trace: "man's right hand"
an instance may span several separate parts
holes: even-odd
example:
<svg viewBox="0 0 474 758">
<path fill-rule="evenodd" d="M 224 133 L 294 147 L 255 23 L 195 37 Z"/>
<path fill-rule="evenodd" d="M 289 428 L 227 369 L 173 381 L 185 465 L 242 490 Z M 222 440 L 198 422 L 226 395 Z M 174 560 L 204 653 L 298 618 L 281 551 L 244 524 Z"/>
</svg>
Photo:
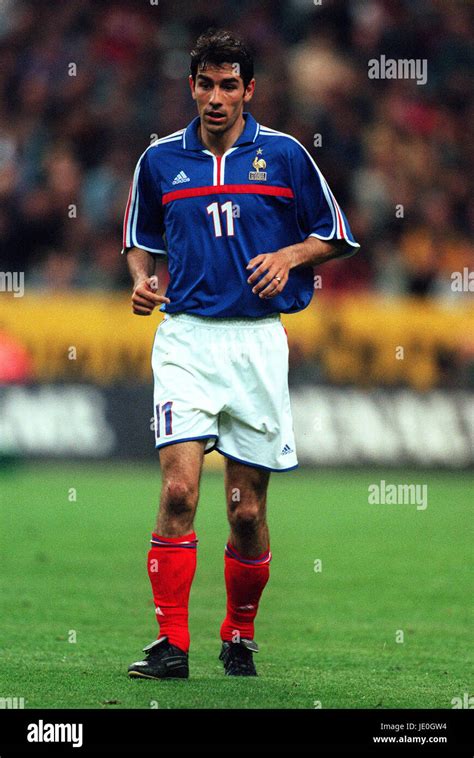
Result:
<svg viewBox="0 0 474 758">
<path fill-rule="evenodd" d="M 132 295 L 132 308 L 134 314 L 147 316 L 151 314 L 156 306 L 166 303 L 170 303 L 169 298 L 157 294 L 158 288 L 158 277 L 154 275 L 138 282 L 135 286 Z"/>
</svg>

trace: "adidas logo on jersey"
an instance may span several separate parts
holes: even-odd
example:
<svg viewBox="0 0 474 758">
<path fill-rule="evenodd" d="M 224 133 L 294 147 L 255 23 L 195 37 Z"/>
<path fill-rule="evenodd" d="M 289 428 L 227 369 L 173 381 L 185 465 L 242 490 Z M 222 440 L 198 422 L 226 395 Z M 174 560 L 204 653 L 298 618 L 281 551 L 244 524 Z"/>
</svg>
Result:
<svg viewBox="0 0 474 758">
<path fill-rule="evenodd" d="M 286 443 L 281 452 L 282 455 L 285 455 L 294 452 L 292 448 L 287 444 Z"/>
<path fill-rule="evenodd" d="M 190 180 L 189 178 L 183 170 L 181 170 L 175 178 L 172 183 L 174 185 L 182 183 L 189 182 Z"/>
</svg>

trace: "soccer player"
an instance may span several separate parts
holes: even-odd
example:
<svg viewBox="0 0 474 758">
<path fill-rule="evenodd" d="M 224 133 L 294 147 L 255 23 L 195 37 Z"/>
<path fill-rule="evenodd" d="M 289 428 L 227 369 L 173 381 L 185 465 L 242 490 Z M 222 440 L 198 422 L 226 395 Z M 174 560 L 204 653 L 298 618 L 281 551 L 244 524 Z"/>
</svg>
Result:
<svg viewBox="0 0 474 758">
<path fill-rule="evenodd" d="M 204 454 L 216 448 L 225 458 L 225 489 L 230 532 L 223 559 L 228 608 L 220 629 L 222 644 L 220 656 L 227 676 L 256 676 L 254 626 L 260 598 L 269 578 L 270 547 L 266 513 L 266 496 L 270 473 L 292 470 L 297 466 L 288 388 L 288 344 L 279 314 L 297 312 L 309 305 L 313 292 L 313 267 L 336 257 L 348 256 L 358 250 L 347 221 L 311 155 L 295 138 L 261 125 L 244 109 L 254 94 L 253 60 L 243 41 L 227 31 L 212 29 L 200 36 L 191 55 L 190 89 L 199 114 L 186 128 L 153 142 L 140 157 L 133 179 L 124 219 L 124 246 L 133 283 L 133 313 L 148 316 L 158 305 L 165 315 L 157 330 L 152 352 L 156 446 L 159 451 L 162 480 L 160 506 L 148 556 L 148 568 L 160 637 L 145 648 L 146 658 L 129 666 L 129 676 L 151 678 L 188 677 L 188 600 L 195 571 L 198 541 L 193 526 Z M 158 294 L 154 265 L 156 256 L 167 254 L 170 279 L 165 295 Z"/>
</svg>

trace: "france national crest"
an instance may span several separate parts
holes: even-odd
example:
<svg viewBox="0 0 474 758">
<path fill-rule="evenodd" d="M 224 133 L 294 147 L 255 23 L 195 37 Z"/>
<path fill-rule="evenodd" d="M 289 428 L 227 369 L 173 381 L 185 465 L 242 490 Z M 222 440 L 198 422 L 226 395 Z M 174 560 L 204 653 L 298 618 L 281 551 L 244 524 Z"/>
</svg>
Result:
<svg viewBox="0 0 474 758">
<path fill-rule="evenodd" d="M 254 167 L 255 171 L 249 171 L 249 180 L 266 181 L 267 177 L 267 173 L 263 170 L 266 168 L 266 162 L 263 158 L 259 158 L 258 155 L 262 153 L 262 150 L 259 148 L 255 157 L 252 163 L 253 168 Z"/>
</svg>

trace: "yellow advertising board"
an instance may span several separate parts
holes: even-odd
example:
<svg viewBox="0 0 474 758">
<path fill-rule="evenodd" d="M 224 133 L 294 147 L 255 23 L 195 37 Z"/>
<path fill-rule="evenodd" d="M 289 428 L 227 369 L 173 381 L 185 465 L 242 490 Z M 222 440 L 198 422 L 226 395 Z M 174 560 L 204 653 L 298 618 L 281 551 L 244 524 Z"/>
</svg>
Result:
<svg viewBox="0 0 474 758">
<path fill-rule="evenodd" d="M 293 365 L 303 358 L 315 362 L 315 375 L 337 385 L 356 384 L 363 387 L 408 385 L 420 390 L 426 390 L 446 381 L 446 372 L 465 356 L 474 353 L 474 304 L 465 301 L 449 306 L 413 299 L 389 300 L 367 295 L 339 298 L 321 296 L 304 311 L 282 318 L 288 333 Z M 128 294 L 81 294 L 72 292 L 65 295 L 28 293 L 20 299 L 4 293 L 0 299 L 0 332 L 24 345 L 32 359 L 34 379 L 38 381 L 90 381 L 103 385 L 120 381 L 151 381 L 150 356 L 155 330 L 163 315 L 157 312 L 149 318 L 132 315 Z"/>
</svg>

